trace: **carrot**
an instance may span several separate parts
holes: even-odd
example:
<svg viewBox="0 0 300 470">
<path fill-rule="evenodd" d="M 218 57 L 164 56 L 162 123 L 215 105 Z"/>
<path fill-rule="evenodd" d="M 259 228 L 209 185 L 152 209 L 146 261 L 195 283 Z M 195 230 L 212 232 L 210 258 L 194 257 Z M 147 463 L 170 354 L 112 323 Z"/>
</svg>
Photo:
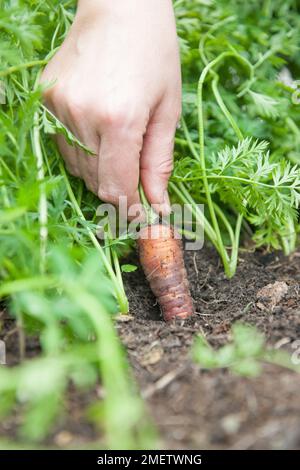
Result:
<svg viewBox="0 0 300 470">
<path fill-rule="evenodd" d="M 138 245 L 140 261 L 151 288 L 159 303 L 165 320 L 169 321 L 176 318 L 181 319 L 185 319 L 189 317 L 193 314 L 193 302 L 190 293 L 186 270 L 184 265 L 182 245 L 181 240 L 174 237 L 174 228 L 157 223 L 153 225 L 148 225 L 142 228 L 139 235 Z"/>
</svg>

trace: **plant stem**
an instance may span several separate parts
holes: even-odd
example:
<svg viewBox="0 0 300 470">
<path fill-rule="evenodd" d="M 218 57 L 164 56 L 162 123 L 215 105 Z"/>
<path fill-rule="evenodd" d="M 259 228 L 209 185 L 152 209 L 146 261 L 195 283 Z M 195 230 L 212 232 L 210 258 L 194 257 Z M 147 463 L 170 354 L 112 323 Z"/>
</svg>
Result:
<svg viewBox="0 0 300 470">
<path fill-rule="evenodd" d="M 104 251 L 100 245 L 96 237 L 91 229 L 88 225 L 75 196 L 64 168 L 62 163 L 59 162 L 60 171 L 64 177 L 67 190 L 70 200 L 72 203 L 76 213 L 80 220 L 84 228 L 85 228 L 90 239 L 100 256 L 101 260 L 102 261 L 113 284 L 115 289 L 115 293 L 120 309 L 121 313 L 128 313 L 128 301 L 125 292 L 122 279 L 120 280 L 117 276 L 108 260 Z"/>
<path fill-rule="evenodd" d="M 39 207 L 38 211 L 39 213 L 40 235 L 40 270 L 43 275 L 45 273 L 46 265 L 47 244 L 48 236 L 48 213 L 46 189 L 44 179 L 45 179 L 43 154 L 41 144 L 39 122 L 39 110 L 35 110 L 33 121 L 32 137 L 31 139 L 33 152 L 36 158 L 37 170 L 37 179 L 39 183 Z M 41 73 L 41 69 L 36 77 L 33 89 L 37 89 Z M 26 89 L 28 85 L 25 80 Z"/>
<path fill-rule="evenodd" d="M 106 392 L 106 397 L 104 401 L 104 415 L 106 428 L 106 432 L 109 448 L 115 448 L 121 444 L 122 448 L 130 449 L 135 445 L 137 437 L 142 442 L 139 444 L 145 446 L 146 440 L 149 440 L 149 432 L 151 437 L 153 433 L 150 425 L 145 427 L 139 426 L 141 435 L 136 436 L 136 426 L 144 416 L 144 409 L 143 404 L 130 380 L 128 369 L 121 346 L 114 329 L 111 319 L 100 303 L 96 299 L 83 289 L 77 286 L 70 285 L 66 284 L 64 287 L 70 296 L 87 314 L 90 318 L 94 326 L 97 338 L 97 345 L 100 373 Z M 132 415 L 132 410 L 136 411 Z"/>
<path fill-rule="evenodd" d="M 203 100 L 202 96 L 203 92 L 203 86 L 206 76 L 211 68 L 218 63 L 230 53 L 223 53 L 206 66 L 203 70 L 199 79 L 197 95 L 198 113 L 199 141 L 200 150 L 200 154 L 199 159 L 203 173 L 203 183 L 207 201 L 208 206 L 212 223 L 216 236 L 216 245 L 217 247 L 223 262 L 226 274 L 228 274 L 229 264 L 229 258 L 224 246 L 220 230 L 215 212 L 214 207 L 211 196 L 206 172 L 205 152 L 204 141 L 204 125 L 203 104 Z"/>
<path fill-rule="evenodd" d="M 216 212 L 223 223 L 230 237 L 230 239 L 233 247 L 235 240 L 234 232 L 227 218 L 221 209 L 218 205 L 214 203 L 214 207 Z"/>
<path fill-rule="evenodd" d="M 153 209 L 151 207 L 145 195 L 143 188 L 141 184 L 139 184 L 139 191 L 140 197 L 146 216 L 147 224 L 150 225 L 155 224 L 157 221 L 159 217 L 157 213 L 155 213 Z"/>
<path fill-rule="evenodd" d="M 184 204 L 188 204 L 192 213 L 199 222 L 204 229 L 205 232 L 214 245 L 216 242 L 216 238 L 214 230 L 202 211 L 199 208 L 196 203 L 183 184 L 182 182 L 177 185 L 170 181 L 169 185 L 171 189 L 175 192 Z"/>
<path fill-rule="evenodd" d="M 284 236 L 281 237 L 281 238 L 284 254 L 287 255 L 291 254 L 295 249 L 297 240 L 297 236 L 294 223 L 292 217 L 289 217 L 287 223 L 287 227 L 288 233 Z"/>
<path fill-rule="evenodd" d="M 196 148 L 196 146 L 194 142 L 192 140 L 187 126 L 184 118 L 182 116 L 181 121 L 181 122 L 183 130 L 186 140 L 187 144 L 191 151 L 192 155 L 199 161 L 199 154 Z"/>
<path fill-rule="evenodd" d="M 240 235 L 243 218 L 242 214 L 238 214 L 235 230 L 234 242 L 232 246 L 232 250 L 231 257 L 229 272 L 230 273 L 229 277 L 231 277 L 235 274 L 237 265 L 238 258 L 239 244 Z"/>
<path fill-rule="evenodd" d="M 175 137 L 175 143 L 177 144 L 185 147 L 189 147 L 190 149 L 189 145 L 189 142 L 185 139 L 183 139 L 179 137 Z M 199 144 L 197 142 L 193 142 L 193 144 L 195 147 L 195 148 L 199 147 Z"/>
<path fill-rule="evenodd" d="M 238 139 L 241 140 L 243 139 L 243 135 L 230 112 L 228 110 L 219 92 L 218 87 L 219 76 L 216 74 L 212 82 L 212 89 L 217 102 L 224 115 L 234 130 L 236 134 Z"/>
<path fill-rule="evenodd" d="M 115 249 L 112 245 L 109 245 L 108 250 L 109 248 L 109 252 L 111 255 L 115 271 L 119 284 L 123 286 L 122 272 L 121 271 L 119 259 L 117 253 Z M 108 220 L 107 227 L 109 240 L 111 241 L 112 239 L 111 229 L 109 223 L 109 218 Z M 122 313 L 126 313 L 128 312 L 124 312 Z M 128 311 L 128 306 L 127 309 Z"/>
<path fill-rule="evenodd" d="M 234 180 L 242 182 L 245 182 L 246 184 L 250 184 L 268 188 L 273 189 L 287 189 L 291 190 L 291 186 L 285 185 L 277 185 L 266 183 L 264 183 L 250 179 L 246 178 L 220 174 L 218 175 L 213 175 L 207 174 L 207 179 L 225 179 Z M 196 181 L 199 179 L 203 179 L 203 175 L 201 175 L 194 177 L 181 178 L 175 175 L 173 178 L 180 178 L 183 182 L 190 181 Z"/>
<path fill-rule="evenodd" d="M 242 215 L 238 216 L 234 236 L 230 224 L 227 220 L 225 215 L 218 209 L 218 213 L 226 227 L 231 238 L 232 244 L 232 251 L 230 259 L 224 245 L 216 214 L 216 208 L 213 203 L 209 188 L 205 157 L 204 132 L 203 97 L 202 99 L 203 87 L 207 74 L 211 73 L 213 77 L 212 87 L 215 98 L 220 108 L 234 130 L 239 140 L 243 140 L 243 136 L 240 130 L 231 114 L 228 110 L 219 92 L 218 87 L 219 76 L 212 68 L 225 58 L 232 56 L 243 63 L 250 71 L 250 78 L 253 74 L 253 69 L 250 63 L 245 59 L 234 52 L 225 52 L 206 65 L 200 76 L 198 84 L 198 117 L 199 135 L 200 157 L 200 162 L 203 175 L 203 183 L 209 210 L 214 230 L 216 234 L 218 250 L 223 261 L 225 272 L 228 277 L 232 277 L 235 272 L 238 254 L 239 239 L 242 221 Z M 203 60 L 207 61 L 203 51 Z"/>
<path fill-rule="evenodd" d="M 11 74 L 19 71 L 37 66 L 45 65 L 48 61 L 48 59 L 41 59 L 43 60 L 38 60 L 32 61 L 14 66 L 12 66 L 10 67 L 5 70 L 0 71 L 0 78 L 3 78 Z"/>
<path fill-rule="evenodd" d="M 40 142 L 39 119 L 39 113 L 37 110 L 34 115 L 34 123 L 32 133 L 32 142 L 33 152 L 36 158 L 37 168 L 37 179 L 39 182 L 39 208 L 40 240 L 40 270 L 42 274 L 45 272 L 46 262 L 47 241 L 48 237 L 48 230 L 47 226 L 48 218 L 47 199 L 45 186 L 44 179 L 45 178 L 43 164 L 43 155 Z"/>
</svg>

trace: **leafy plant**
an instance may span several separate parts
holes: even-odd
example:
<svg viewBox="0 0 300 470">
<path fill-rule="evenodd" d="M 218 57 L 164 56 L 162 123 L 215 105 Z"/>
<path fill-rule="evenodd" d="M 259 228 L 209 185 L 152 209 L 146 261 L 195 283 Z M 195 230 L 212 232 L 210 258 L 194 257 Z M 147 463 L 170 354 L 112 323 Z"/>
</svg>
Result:
<svg viewBox="0 0 300 470">
<path fill-rule="evenodd" d="M 0 290 L 0 296 L 10 295 L 12 299 L 10 309 L 15 315 L 21 325 L 32 332 L 38 332 L 42 354 L 35 359 L 24 361 L 21 365 L 8 369 L 0 368 L 0 414 L 5 415 L 14 410 L 16 404 L 24 418 L 20 432 L 23 437 L 34 442 L 39 441 L 47 435 L 58 414 L 64 414 L 64 403 L 67 390 L 70 383 L 81 389 L 91 388 L 99 379 L 105 391 L 105 398 L 101 403 L 101 418 L 98 423 L 106 433 L 106 444 L 110 448 L 134 448 L 154 445 L 154 432 L 146 418 L 142 403 L 138 396 L 128 370 L 128 366 L 114 328 L 109 311 L 116 310 L 111 282 L 105 277 L 94 250 L 87 255 L 65 248 L 53 248 L 49 254 L 49 269 L 47 274 L 3 283 Z M 120 418 L 123 424 L 119 426 Z"/>
<path fill-rule="evenodd" d="M 128 303 L 124 289 L 119 256 L 125 240 L 112 240 L 106 226 L 105 241 L 102 246 L 95 235 L 97 227 L 96 208 L 99 203 L 93 195 L 84 190 L 83 185 L 66 174 L 60 157 L 50 137 L 53 132 L 60 132 L 74 145 L 82 145 L 41 103 L 41 91 L 37 84 L 42 67 L 52 55 L 65 36 L 73 17 L 75 1 L 36 2 L 16 0 L 0 2 L 0 79 L 3 84 L 6 101 L 0 109 L 0 299 L 8 305 L 9 312 L 15 316 L 19 339 L 19 364 L 11 368 L 2 366 L 0 370 L 0 414 L 5 416 L 17 411 L 22 418 L 19 434 L 20 439 L 35 443 L 40 442 L 49 434 L 59 415 L 63 417 L 70 384 L 79 389 L 90 389 L 100 382 L 105 397 L 98 404 L 97 423 L 103 434 L 103 445 L 109 448 L 151 448 L 156 446 L 156 437 L 138 394 L 128 368 L 126 357 L 114 328 L 114 314 L 128 312 Z M 26 357 L 26 337 L 34 334 L 39 340 L 40 353 L 33 360 Z M 124 271 L 135 269 L 125 265 Z"/>
<path fill-rule="evenodd" d="M 285 64 L 294 74 L 299 74 L 299 15 L 296 2 L 265 2 L 251 1 L 246 9 L 244 2 L 204 2 L 195 0 L 190 2 L 175 1 L 182 54 L 184 82 L 184 94 L 182 128 L 176 139 L 177 160 L 170 188 L 181 202 L 190 204 L 197 223 L 203 224 L 206 235 L 215 246 L 221 256 L 227 276 L 231 277 L 236 271 L 240 236 L 250 231 L 257 246 L 265 245 L 277 249 L 282 248 L 287 254 L 294 250 L 297 242 L 300 177 L 299 168 L 299 111 L 292 99 L 292 89 L 279 80 L 279 72 Z M 205 203 L 207 210 L 204 215 L 197 208 L 196 203 Z M 194 78 L 200 76 L 197 86 Z"/>
<path fill-rule="evenodd" d="M 194 361 L 202 367 L 208 369 L 226 368 L 237 375 L 248 376 L 257 376 L 262 372 L 262 363 L 270 363 L 275 364 L 292 369 L 300 373 L 300 367 L 292 363 L 290 356 L 287 352 L 265 347 L 265 339 L 263 334 L 259 332 L 256 328 L 245 324 L 237 323 L 232 326 L 231 335 L 233 340 L 217 350 L 214 350 L 207 342 L 203 336 L 198 336 L 195 341 L 192 352 Z"/>
<path fill-rule="evenodd" d="M 109 226 L 105 224 L 105 241 L 101 246 L 95 235 L 98 222 L 95 209 L 99 202 L 79 181 L 67 175 L 50 135 L 58 131 L 72 144 L 86 149 L 59 120 L 43 107 L 38 81 L 41 70 L 63 41 L 74 16 L 76 0 L 0 0 L 0 60 L 1 102 L 4 89 L 6 103 L 0 106 L 0 298 L 7 303 L 16 320 L 19 333 L 20 364 L 13 368 L 0 368 L 0 410 L 3 416 L 17 408 L 22 414 L 23 424 L 20 433 L 37 442 L 43 439 L 63 409 L 69 384 L 89 389 L 98 381 L 106 391 L 105 398 L 89 410 L 104 429 L 105 445 L 111 448 L 154 447 L 156 440 L 132 381 L 124 353 L 114 330 L 114 313 L 129 311 L 121 274 L 135 269 L 130 265 L 120 265 L 119 256 L 129 244 L 127 238 L 112 240 Z M 203 224 L 207 236 L 219 252 L 229 277 L 235 273 L 241 236 L 251 234 L 256 244 L 283 249 L 287 254 L 295 248 L 299 227 L 297 211 L 299 202 L 300 124 L 299 105 L 291 99 L 295 89 L 279 77 L 284 67 L 294 79 L 299 78 L 299 7 L 296 1 L 222 0 L 174 0 L 180 41 L 183 75 L 183 120 L 176 137 L 175 168 L 170 187 L 174 199 L 190 204 L 197 223 Z M 41 353 L 34 359 L 25 359 L 24 335 L 39 335 Z M 207 209 L 203 215 L 196 203 L 204 203 Z M 253 365 L 259 357 L 249 355 Z"/>
</svg>

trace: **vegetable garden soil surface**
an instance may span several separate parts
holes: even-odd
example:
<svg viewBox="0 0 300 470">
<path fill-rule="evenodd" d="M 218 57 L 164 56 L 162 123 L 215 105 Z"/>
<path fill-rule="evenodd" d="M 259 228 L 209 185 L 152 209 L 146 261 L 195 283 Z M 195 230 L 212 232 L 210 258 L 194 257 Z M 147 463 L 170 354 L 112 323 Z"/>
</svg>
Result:
<svg viewBox="0 0 300 470">
<path fill-rule="evenodd" d="M 213 347 L 218 348 L 230 340 L 230 328 L 234 322 L 239 321 L 254 325 L 265 334 L 268 346 L 284 348 L 300 358 L 295 347 L 295 341 L 300 340 L 300 251 L 284 258 L 281 254 L 267 254 L 261 251 L 252 252 L 245 250 L 240 253 L 238 271 L 232 280 L 226 279 L 214 249 L 206 247 L 199 251 L 185 252 L 185 260 L 196 311 L 195 317 L 185 322 L 166 324 L 161 319 L 159 310 L 140 269 L 126 275 L 126 288 L 130 303 L 130 316 L 118 318 L 116 325 L 120 336 L 127 351 L 133 372 L 147 405 L 148 411 L 159 431 L 161 448 L 184 449 L 300 449 L 300 375 L 275 365 L 264 365 L 262 374 L 254 379 L 238 376 L 227 370 L 203 370 L 191 360 L 190 352 L 196 333 L 202 333 Z M 70 391 L 70 402 L 67 407 L 69 418 L 63 427 L 56 429 L 49 443 L 57 446 L 82 445 L 97 438 L 97 433 L 85 420 L 81 410 L 90 397 L 74 395 Z M 0 434 L 13 436 L 18 416 L 14 420 L 0 423 Z M 38 349 L 38 343 L 30 340 L 28 344 L 28 355 L 32 357 Z M 270 284 L 270 298 L 259 295 L 260 289 Z M 278 296 L 276 280 L 283 283 L 285 293 Z M 12 349 L 8 356 L 12 362 L 14 353 Z M 134 255 L 130 262 L 139 263 Z"/>
</svg>

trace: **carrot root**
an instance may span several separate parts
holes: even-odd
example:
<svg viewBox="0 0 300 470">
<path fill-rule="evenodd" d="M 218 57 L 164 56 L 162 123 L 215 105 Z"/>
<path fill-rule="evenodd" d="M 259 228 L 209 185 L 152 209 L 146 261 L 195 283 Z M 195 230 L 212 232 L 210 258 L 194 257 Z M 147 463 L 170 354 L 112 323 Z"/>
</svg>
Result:
<svg viewBox="0 0 300 470">
<path fill-rule="evenodd" d="M 174 228 L 160 224 L 153 225 L 149 225 L 141 229 L 138 244 L 140 260 L 143 269 L 151 288 L 159 303 L 165 320 L 169 321 L 173 319 L 186 319 L 192 315 L 194 311 L 192 298 L 190 292 L 186 269 L 184 264 L 182 244 L 180 239 L 175 237 Z"/>
</svg>

